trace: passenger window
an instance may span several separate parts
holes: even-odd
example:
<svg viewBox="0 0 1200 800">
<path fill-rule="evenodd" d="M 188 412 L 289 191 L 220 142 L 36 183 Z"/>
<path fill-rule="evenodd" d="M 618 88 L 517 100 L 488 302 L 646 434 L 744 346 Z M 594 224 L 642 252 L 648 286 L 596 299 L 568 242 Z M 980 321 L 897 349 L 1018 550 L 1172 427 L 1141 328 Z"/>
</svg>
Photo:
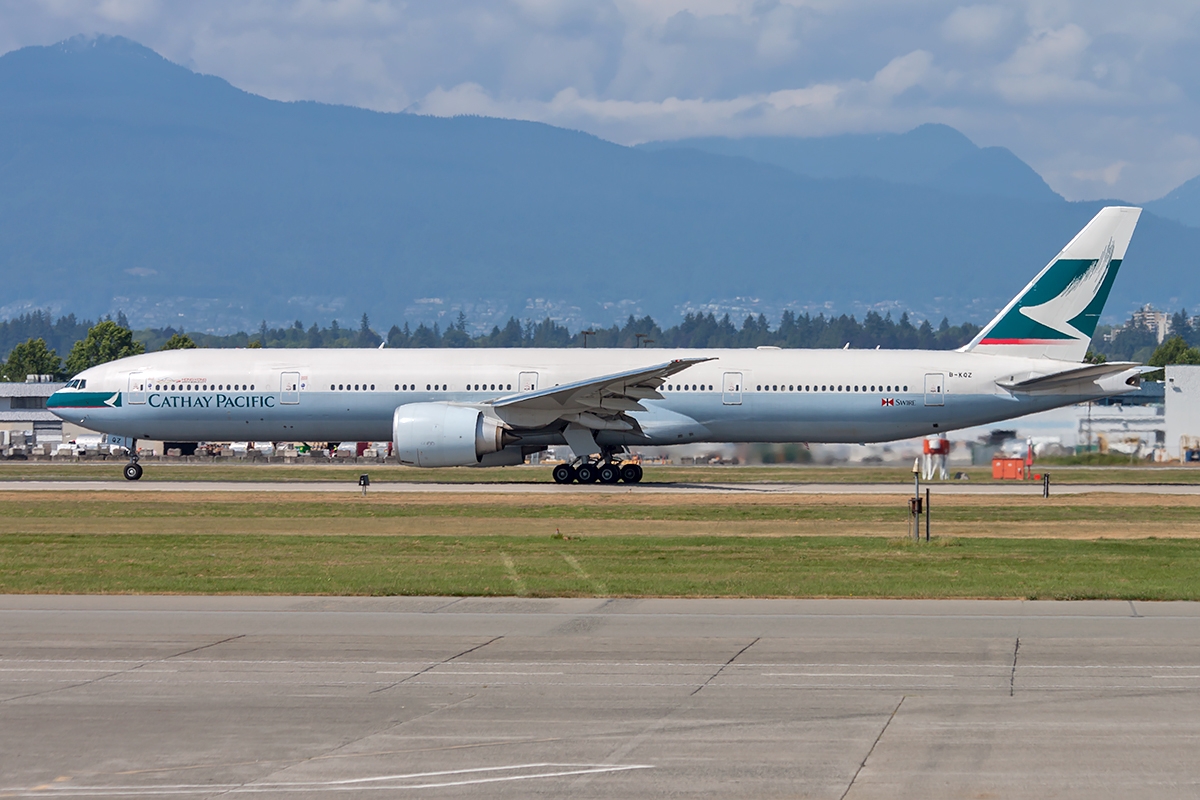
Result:
<svg viewBox="0 0 1200 800">
<path fill-rule="evenodd" d="M 400 385 L 396 383 L 394 391 L 399 391 L 400 389 Z"/>
<path fill-rule="evenodd" d="M 908 391 L 908 386 L 906 385 L 904 386 L 903 387 L 903 391 L 906 392 Z"/>
<path fill-rule="evenodd" d="M 511 384 L 506 384 L 506 391 L 510 391 L 512 387 L 511 388 Z"/>
<path fill-rule="evenodd" d="M 757 391 L 761 391 L 762 390 L 762 386 L 760 385 L 756 385 L 756 389 Z"/>
<path fill-rule="evenodd" d="M 431 389 L 431 386 L 428 384 L 427 383 L 426 389 L 427 391 Z"/>
</svg>

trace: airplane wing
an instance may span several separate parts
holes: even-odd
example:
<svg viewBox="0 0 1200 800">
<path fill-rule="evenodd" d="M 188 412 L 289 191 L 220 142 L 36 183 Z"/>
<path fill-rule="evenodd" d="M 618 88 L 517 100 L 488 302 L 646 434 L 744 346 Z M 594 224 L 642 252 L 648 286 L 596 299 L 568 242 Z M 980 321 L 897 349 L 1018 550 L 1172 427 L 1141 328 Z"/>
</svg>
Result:
<svg viewBox="0 0 1200 800">
<path fill-rule="evenodd" d="M 1034 392 L 1052 391 L 1083 382 L 1092 382 L 1127 371 L 1140 368 L 1144 371 L 1152 371 L 1158 368 L 1146 368 L 1135 362 L 1108 362 L 1100 364 L 1088 364 L 1048 375 L 1036 376 L 1021 380 L 997 381 L 998 385 L 1013 392 L 1029 393 Z"/>
<path fill-rule="evenodd" d="M 663 399 L 658 390 L 669 377 L 694 365 L 714 359 L 708 358 L 682 358 L 643 368 L 607 375 L 497 399 L 490 404 L 499 418 L 518 428 L 542 427 L 561 419 L 576 422 L 593 429 L 632 430 L 637 425 L 631 418 L 624 416 L 624 412 L 646 410 L 639 401 L 647 399 Z"/>
</svg>

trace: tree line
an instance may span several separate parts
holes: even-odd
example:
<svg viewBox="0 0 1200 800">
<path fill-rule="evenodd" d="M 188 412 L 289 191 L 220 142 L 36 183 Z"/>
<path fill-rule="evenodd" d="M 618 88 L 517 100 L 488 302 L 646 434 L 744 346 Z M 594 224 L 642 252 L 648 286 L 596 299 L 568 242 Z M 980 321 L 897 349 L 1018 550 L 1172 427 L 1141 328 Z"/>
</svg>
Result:
<svg viewBox="0 0 1200 800">
<path fill-rule="evenodd" d="M 518 321 L 515 317 L 483 334 L 471 334 L 464 313 L 443 330 L 438 323 L 392 326 L 385 336 L 377 333 L 364 313 L 357 327 L 343 327 L 335 319 L 326 328 L 314 323 L 307 327 L 300 321 L 278 329 L 263 322 L 257 331 L 221 335 L 184 331 L 169 327 L 132 330 L 123 312 L 98 322 L 82 321 L 72 314 L 53 319 L 48 311 L 35 311 L 0 323 L 0 351 L 7 355 L 0 365 L 0 380 L 23 381 L 28 374 L 49 374 L 61 379 L 100 363 L 145 352 L 195 347 L 218 348 L 353 348 L 386 346 L 391 348 L 468 347 L 584 347 L 745 348 L 763 346 L 791 348 L 921 349 L 946 350 L 964 346 L 981 328 L 969 322 L 951 326 L 947 317 L 935 328 L 928 319 L 915 325 L 906 312 L 897 319 L 870 310 L 860 321 L 853 315 L 796 314 L 785 310 L 776 326 L 763 315 L 749 315 L 737 326 L 728 314 L 689 313 L 676 325 L 663 328 L 650 316 L 629 316 L 624 324 L 574 332 L 551 319 Z M 1173 317 L 1173 337 L 1160 348 L 1151 332 L 1128 325 L 1110 342 L 1104 342 L 1099 330 L 1089 360 L 1112 359 L 1144 361 L 1160 366 L 1166 363 L 1200 363 L 1200 329 L 1194 328 L 1183 310 Z"/>
</svg>

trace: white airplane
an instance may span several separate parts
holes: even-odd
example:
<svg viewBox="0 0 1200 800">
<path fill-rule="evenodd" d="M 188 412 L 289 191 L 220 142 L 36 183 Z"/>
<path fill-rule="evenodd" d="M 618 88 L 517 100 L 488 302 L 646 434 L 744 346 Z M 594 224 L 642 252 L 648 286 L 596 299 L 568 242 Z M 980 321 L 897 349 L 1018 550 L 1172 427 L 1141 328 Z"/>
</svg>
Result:
<svg viewBox="0 0 1200 800">
<path fill-rule="evenodd" d="M 916 437 L 989 423 L 1135 390 L 1145 369 L 1136 363 L 1081 363 L 1142 210 L 1107 206 L 969 343 L 957 351 L 727 349 L 663 351 L 640 349 L 202 349 L 167 351 L 130 357 L 84 370 L 50 398 L 46 407 L 65 420 L 93 430 L 134 438 L 173 441 L 392 441 L 400 463 L 423 467 L 512 465 L 551 445 L 568 444 L 578 458 L 552 470 L 556 482 L 638 482 L 642 468 L 621 458 L 630 446 L 715 442 L 867 443 Z M 130 481 L 142 477 L 136 455 L 123 472 Z"/>
</svg>

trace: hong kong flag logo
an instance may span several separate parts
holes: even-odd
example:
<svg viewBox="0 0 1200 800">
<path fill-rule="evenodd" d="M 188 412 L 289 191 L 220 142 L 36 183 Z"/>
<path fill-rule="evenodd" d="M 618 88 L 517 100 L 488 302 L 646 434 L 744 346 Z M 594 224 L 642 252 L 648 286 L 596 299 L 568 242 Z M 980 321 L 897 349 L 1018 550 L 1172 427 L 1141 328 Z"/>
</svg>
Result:
<svg viewBox="0 0 1200 800">
<path fill-rule="evenodd" d="M 894 406 L 895 402 L 894 398 L 881 398 L 881 406 Z"/>
</svg>

